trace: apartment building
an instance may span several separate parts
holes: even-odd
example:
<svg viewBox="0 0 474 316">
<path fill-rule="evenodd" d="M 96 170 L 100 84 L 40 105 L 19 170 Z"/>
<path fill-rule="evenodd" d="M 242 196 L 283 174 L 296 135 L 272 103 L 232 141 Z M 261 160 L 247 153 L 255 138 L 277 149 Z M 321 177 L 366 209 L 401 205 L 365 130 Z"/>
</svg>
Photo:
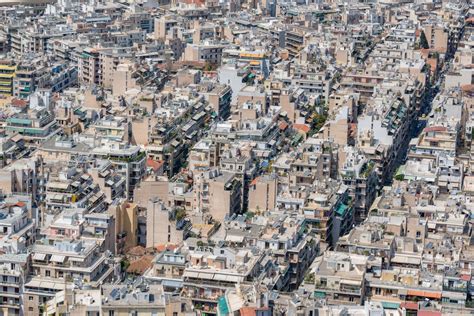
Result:
<svg viewBox="0 0 474 316">
<path fill-rule="evenodd" d="M 193 190 L 194 199 L 193 204 L 195 209 L 208 212 L 214 220 L 221 222 L 228 216 L 240 213 L 242 208 L 242 183 L 235 174 L 227 171 L 221 172 L 216 169 L 212 170 L 195 175 Z"/>
<path fill-rule="evenodd" d="M 208 63 L 212 65 L 220 65 L 221 63 L 222 53 L 224 46 L 220 44 L 216 43 L 216 44 L 209 42 L 203 42 L 205 43 L 191 44 L 187 45 L 184 51 L 183 59 L 184 61 L 199 62 Z"/>
<path fill-rule="evenodd" d="M 29 310 L 25 308 L 24 302 L 23 285 L 29 271 L 29 255 L 25 254 L 2 254 L 0 257 L 0 274 L 2 282 L 2 287 L 0 293 L 0 310 L 7 315 L 21 315 L 28 314 Z"/>
<path fill-rule="evenodd" d="M 354 202 L 355 216 L 356 222 L 361 222 L 366 218 L 369 210 L 376 196 L 376 188 L 378 179 L 375 170 L 375 164 L 362 158 L 355 153 L 350 152 L 346 157 L 346 160 L 340 172 L 344 184 L 348 186 L 350 191 L 350 195 Z"/>
<path fill-rule="evenodd" d="M 349 254 L 337 252 L 326 252 L 320 262 L 318 262 L 314 268 L 314 283 L 315 295 L 324 299 L 331 304 L 347 304 L 347 302 L 355 302 L 355 304 L 362 304 L 366 294 L 366 283 L 365 276 L 369 265 L 369 261 L 367 257 L 361 255 Z"/>
<path fill-rule="evenodd" d="M 32 110 L 28 113 L 21 113 L 13 115 L 6 120 L 6 126 L 5 128 L 7 132 L 12 134 L 17 133 L 21 135 L 27 143 L 34 145 L 46 140 L 52 137 L 58 133 L 60 129 L 52 113 L 45 109 L 38 110 Z"/>
<path fill-rule="evenodd" d="M 102 77 L 100 71 L 101 68 L 100 63 L 100 53 L 98 50 L 90 48 L 84 48 L 78 59 L 78 77 L 80 82 L 90 85 L 97 85 L 102 83 Z"/>
<path fill-rule="evenodd" d="M 178 250 L 170 251 L 166 250 L 158 254 L 153 260 L 153 264 L 149 271 L 144 275 L 145 279 L 151 282 L 157 282 L 161 283 L 165 292 L 173 292 L 178 289 L 182 289 L 182 279 L 186 266 L 186 254 L 177 249 Z"/>
<path fill-rule="evenodd" d="M 100 313 L 107 315 L 124 315 L 137 314 L 150 316 L 154 315 L 165 314 L 169 303 L 166 299 L 161 286 L 157 285 L 141 285 L 141 286 L 131 290 L 124 286 L 107 285 L 102 287 L 103 295 L 107 298 L 102 302 Z"/>
<path fill-rule="evenodd" d="M 259 268 L 259 263 L 262 258 L 260 254 L 253 254 L 248 250 L 243 250 L 236 252 L 227 252 L 224 248 L 221 255 L 217 249 L 214 253 L 203 252 L 197 251 L 190 254 L 190 266 L 185 268 L 183 276 L 183 296 L 190 299 L 192 303 L 198 311 L 205 312 L 216 313 L 219 299 L 228 290 L 234 289 L 237 284 L 251 281 L 258 276 Z"/>
<path fill-rule="evenodd" d="M 87 241 L 68 239 L 55 240 L 50 243 L 49 239 L 38 240 L 32 249 L 32 262 L 31 264 L 33 275 L 43 278 L 63 279 L 70 282 L 76 279 L 95 287 L 99 286 L 103 282 L 112 275 L 113 269 L 108 263 L 107 255 L 100 251 L 100 247 L 94 241 Z"/>
<path fill-rule="evenodd" d="M 16 69 L 16 65 L 13 61 L 3 60 L 0 63 L 0 94 L 4 96 L 12 96 L 14 92 L 13 86 L 15 74 Z"/>
<path fill-rule="evenodd" d="M 14 88 L 13 93 L 15 97 L 22 99 L 27 99 L 38 87 L 42 87 L 46 85 L 48 78 L 46 67 L 38 60 L 32 60 L 30 61 L 26 61 L 17 65 L 13 82 Z"/>
</svg>

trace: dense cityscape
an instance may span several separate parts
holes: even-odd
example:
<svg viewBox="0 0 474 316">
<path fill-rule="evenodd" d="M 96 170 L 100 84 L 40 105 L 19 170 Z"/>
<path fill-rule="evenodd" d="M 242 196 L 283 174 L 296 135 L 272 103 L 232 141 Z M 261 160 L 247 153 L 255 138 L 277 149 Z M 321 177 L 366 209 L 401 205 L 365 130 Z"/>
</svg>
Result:
<svg viewBox="0 0 474 316">
<path fill-rule="evenodd" d="M 340 316 L 474 315 L 474 4 L 469 0 L 77 0 L 0 0 L 0 316 L 20 315 L 63 316 L 189 316 L 193 315 L 272 316 Z"/>
</svg>

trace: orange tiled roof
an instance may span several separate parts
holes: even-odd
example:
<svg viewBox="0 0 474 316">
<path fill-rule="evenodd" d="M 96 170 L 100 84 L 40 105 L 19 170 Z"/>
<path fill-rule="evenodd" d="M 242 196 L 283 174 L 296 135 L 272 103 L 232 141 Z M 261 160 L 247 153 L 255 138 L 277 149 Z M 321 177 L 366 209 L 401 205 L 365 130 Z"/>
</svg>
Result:
<svg viewBox="0 0 474 316">
<path fill-rule="evenodd" d="M 151 159 L 147 159 L 147 163 L 146 161 L 147 167 L 153 168 L 152 169 L 155 171 L 159 170 L 162 166 L 164 162 L 163 161 L 159 161 Z"/>
<path fill-rule="evenodd" d="M 130 273 L 138 274 L 142 274 L 148 269 L 152 266 L 152 262 L 153 256 L 149 255 L 146 255 L 141 257 L 141 258 L 130 263 L 129 267 L 127 268 L 127 272 Z"/>
<path fill-rule="evenodd" d="M 308 133 L 310 131 L 310 127 L 308 125 L 304 124 L 295 124 L 294 123 L 293 128 L 303 132 L 306 133 Z"/>
</svg>

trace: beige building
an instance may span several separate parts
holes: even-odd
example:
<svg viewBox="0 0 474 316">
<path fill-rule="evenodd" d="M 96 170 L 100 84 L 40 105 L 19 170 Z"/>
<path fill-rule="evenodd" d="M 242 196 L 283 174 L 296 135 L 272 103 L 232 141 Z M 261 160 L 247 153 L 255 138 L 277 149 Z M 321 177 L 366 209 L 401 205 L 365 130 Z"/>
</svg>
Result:
<svg viewBox="0 0 474 316">
<path fill-rule="evenodd" d="M 226 118 L 229 116 L 231 107 L 232 91 L 231 87 L 227 85 L 218 85 L 209 87 L 207 93 L 205 93 L 205 96 L 217 115 L 220 117 Z"/>
<path fill-rule="evenodd" d="M 325 298 L 329 304 L 360 304 L 364 301 L 366 284 L 365 281 L 365 276 L 368 260 L 366 256 L 336 252 L 326 252 L 319 262 L 317 262 L 316 271 L 314 274 L 315 296 Z"/>
<path fill-rule="evenodd" d="M 183 69 L 185 70 L 180 70 L 176 75 L 175 81 L 177 87 L 186 87 L 192 84 L 198 84 L 201 80 L 201 71 L 193 69 Z"/>
<path fill-rule="evenodd" d="M 184 56 L 184 61 L 193 62 L 204 62 L 209 63 L 215 65 L 220 65 L 221 63 L 222 51 L 225 46 L 218 44 L 205 43 L 203 44 L 188 44 L 185 49 Z"/>
<path fill-rule="evenodd" d="M 448 48 L 448 41 L 449 35 L 447 30 L 443 26 L 426 25 L 423 29 L 424 32 L 429 45 L 429 49 L 435 50 L 441 53 L 446 53 Z"/>
<path fill-rule="evenodd" d="M 251 86 L 245 85 L 241 90 L 237 92 L 237 103 L 241 108 L 245 103 L 254 104 L 260 104 L 264 112 L 266 112 L 267 105 L 268 101 L 268 97 L 264 87 Z"/>
<path fill-rule="evenodd" d="M 324 139 L 328 139 L 333 141 L 340 146 L 344 146 L 349 143 L 350 129 L 350 124 L 348 120 L 347 111 L 347 106 L 339 111 L 336 116 L 334 120 L 327 121 L 322 130 L 323 136 Z"/>
<path fill-rule="evenodd" d="M 125 316 L 132 315 L 154 316 L 155 315 L 169 315 L 167 311 L 169 303 L 167 302 L 163 293 L 163 287 L 160 285 L 148 285 L 146 291 L 138 289 L 129 290 L 125 287 L 118 287 L 115 285 L 104 285 L 102 289 L 103 296 L 107 299 L 102 300 L 101 315 Z"/>
<path fill-rule="evenodd" d="M 87 48 L 83 50 L 78 61 L 78 77 L 79 81 L 83 83 L 92 85 L 101 83 L 100 66 L 100 62 L 99 51 L 91 48 Z"/>
<path fill-rule="evenodd" d="M 178 22 L 173 18 L 169 16 L 162 16 L 161 18 L 157 19 L 155 19 L 155 32 L 154 34 L 156 39 L 162 39 L 166 38 L 169 31 L 174 27 L 178 25 Z"/>
<path fill-rule="evenodd" d="M 349 49 L 345 48 L 338 48 L 336 52 L 336 64 L 344 66 L 350 63 L 352 58 L 351 57 L 351 53 Z"/>
<path fill-rule="evenodd" d="M 116 251 L 119 253 L 131 248 L 137 245 L 138 238 L 137 234 L 138 224 L 138 205 L 134 203 L 124 201 L 117 205 L 113 205 L 109 207 L 110 211 L 115 215 L 116 220 L 116 224 L 115 231 L 117 232 L 118 238 L 117 236 Z"/>
<path fill-rule="evenodd" d="M 142 118 L 133 119 L 131 123 L 132 129 L 132 136 L 133 138 L 132 143 L 139 145 L 148 145 L 150 140 L 149 134 L 152 126 L 156 126 L 157 122 L 157 117 L 146 117 L 146 116 Z"/>
<path fill-rule="evenodd" d="M 257 177 L 251 184 L 249 190 L 249 200 L 248 209 L 251 211 L 262 211 L 271 210 L 275 209 L 276 205 L 276 201 L 278 182 L 278 177 L 270 175 L 266 176 Z"/>
<path fill-rule="evenodd" d="M 201 212 L 208 212 L 214 220 L 221 222 L 225 219 L 226 215 L 230 215 L 241 212 L 242 206 L 242 184 L 235 174 L 230 172 L 220 172 L 216 170 L 206 171 L 195 176 L 195 184 L 193 188 L 193 193 L 194 197 L 193 202 L 194 209 Z"/>
<path fill-rule="evenodd" d="M 159 245 L 172 244 L 180 244 L 183 240 L 183 232 L 177 229 L 174 210 L 171 210 L 164 205 L 159 199 L 152 199 L 148 201 L 146 221 L 146 247 L 149 248 L 155 247 Z"/>
<path fill-rule="evenodd" d="M 102 86 L 106 89 L 112 89 L 113 82 L 116 74 L 117 68 L 121 63 L 126 62 L 126 59 L 131 57 L 131 54 L 122 50 L 110 49 L 101 50 L 99 54 L 101 73 L 102 74 L 101 81 Z"/>
<path fill-rule="evenodd" d="M 65 278 L 81 276 L 85 282 L 93 282 L 100 273 L 103 272 L 103 266 L 105 263 L 105 255 L 100 255 L 100 250 L 98 246 L 95 242 L 88 242 L 68 240 L 56 241 L 54 245 L 46 245 L 39 243 L 35 244 L 33 248 L 32 266 L 34 274 L 42 277 Z"/>
<path fill-rule="evenodd" d="M 139 206 L 144 208 L 147 207 L 148 203 L 150 199 L 159 198 L 165 205 L 169 205 L 168 204 L 169 183 L 167 177 L 158 177 L 150 176 L 142 181 L 139 186 L 135 189 L 134 196 L 134 200 Z"/>
<path fill-rule="evenodd" d="M 303 89 L 297 89 L 293 90 L 282 90 L 280 97 L 280 104 L 283 112 L 286 112 L 288 119 L 293 123 L 301 123 L 305 122 L 306 115 L 309 113 L 307 106 L 308 105 L 308 101 L 305 94 Z"/>
<path fill-rule="evenodd" d="M 112 91 L 114 96 L 119 96 L 124 95 L 127 91 L 137 87 L 135 80 L 132 76 L 133 74 L 134 68 L 132 64 L 128 62 L 125 62 L 117 66 L 117 70 L 115 71 L 112 86 Z"/>
<path fill-rule="evenodd" d="M 36 195 L 36 176 L 39 165 L 40 167 L 40 162 L 29 160 L 17 160 L 12 164 L 0 170 L 0 191 L 4 194 L 21 194 L 30 195 L 34 199 Z"/>
</svg>

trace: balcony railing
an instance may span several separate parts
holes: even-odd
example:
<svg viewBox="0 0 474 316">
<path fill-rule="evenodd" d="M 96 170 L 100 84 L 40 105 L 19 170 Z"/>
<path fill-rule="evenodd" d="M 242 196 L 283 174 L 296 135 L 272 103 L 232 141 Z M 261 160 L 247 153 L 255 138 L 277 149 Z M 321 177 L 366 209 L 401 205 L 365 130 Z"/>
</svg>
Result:
<svg viewBox="0 0 474 316">
<path fill-rule="evenodd" d="M 316 291 L 326 291 L 344 293 L 349 293 L 361 295 L 361 288 L 345 287 L 335 288 L 331 288 L 326 285 L 324 285 L 316 283 L 315 286 Z"/>
</svg>

